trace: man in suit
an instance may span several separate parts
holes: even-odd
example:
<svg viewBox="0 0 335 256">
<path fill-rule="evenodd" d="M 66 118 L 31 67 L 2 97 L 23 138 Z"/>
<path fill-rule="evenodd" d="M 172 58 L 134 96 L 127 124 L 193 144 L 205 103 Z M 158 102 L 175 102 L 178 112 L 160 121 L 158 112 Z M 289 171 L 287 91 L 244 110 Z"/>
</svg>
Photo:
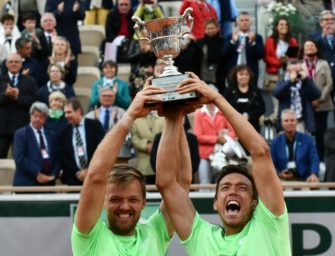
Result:
<svg viewBox="0 0 335 256">
<path fill-rule="evenodd" d="M 228 35 L 225 39 L 225 43 L 223 49 L 223 55 L 227 62 L 227 68 L 226 72 L 228 74 L 236 65 L 246 64 L 250 67 L 253 72 L 255 76 L 255 81 L 257 84 L 258 74 L 258 61 L 263 58 L 264 52 L 264 46 L 262 37 L 254 32 L 250 31 L 251 24 L 250 17 L 249 13 L 244 11 L 239 13 L 236 21 L 237 25 L 236 29 L 233 33 Z"/>
<path fill-rule="evenodd" d="M 281 114 L 281 121 L 284 132 L 274 138 L 271 144 L 271 153 L 272 159 L 279 177 L 284 180 L 303 180 L 309 182 L 319 182 L 318 174 L 319 172 L 319 159 L 314 141 L 312 137 L 306 134 L 297 131 L 297 123 L 298 123 L 296 115 L 294 111 L 290 109 L 284 109 Z"/>
<path fill-rule="evenodd" d="M 49 112 L 46 104 L 39 102 L 35 102 L 30 109 L 30 124 L 27 125 L 19 129 L 15 132 L 13 149 L 16 168 L 13 184 L 15 186 L 26 186 L 49 185 L 55 185 L 55 178 L 57 177 L 60 170 L 60 163 L 58 146 L 58 142 L 54 134 L 43 127 L 45 123 Z"/>
<path fill-rule="evenodd" d="M 45 7 L 45 12 L 51 12 L 55 15 L 57 22 L 57 31 L 59 35 L 65 37 L 69 40 L 71 48 L 72 53 L 76 56 L 81 52 L 81 44 L 79 35 L 79 31 L 77 23 L 80 21 L 84 20 L 85 16 L 85 6 L 83 1 L 75 0 L 66 0 L 68 1 L 60 0 L 47 0 Z"/>
<path fill-rule="evenodd" d="M 124 109 L 113 105 L 115 101 L 116 95 L 116 89 L 114 86 L 113 88 L 107 87 L 103 87 L 99 89 L 99 101 L 101 105 L 100 107 L 93 110 L 86 114 L 86 118 L 93 119 L 100 121 L 103 127 L 106 132 L 116 125 L 117 123 L 122 117 L 125 113 Z M 128 160 L 131 156 L 131 137 L 130 132 L 126 137 L 126 138 L 122 146 L 118 156 L 118 162 L 128 162 Z"/>
<path fill-rule="evenodd" d="M 63 173 L 62 182 L 68 185 L 82 185 L 87 173 L 87 169 L 90 161 L 96 148 L 104 136 L 105 133 L 99 121 L 88 119 L 83 117 L 83 110 L 78 100 L 74 99 L 70 99 L 65 103 L 64 112 L 66 118 L 69 124 L 62 135 L 61 143 L 62 147 L 62 163 Z"/>
<path fill-rule="evenodd" d="M 13 139 L 14 132 L 19 128 L 24 126 L 29 123 L 29 109 L 31 105 L 37 98 L 37 88 L 34 79 L 29 76 L 25 76 L 20 73 L 20 70 L 22 66 L 22 59 L 20 55 L 14 53 L 9 55 L 6 61 L 7 72 L 3 74 L 0 80 L 0 154 L 0 158 L 6 158 L 9 149 Z"/>
</svg>

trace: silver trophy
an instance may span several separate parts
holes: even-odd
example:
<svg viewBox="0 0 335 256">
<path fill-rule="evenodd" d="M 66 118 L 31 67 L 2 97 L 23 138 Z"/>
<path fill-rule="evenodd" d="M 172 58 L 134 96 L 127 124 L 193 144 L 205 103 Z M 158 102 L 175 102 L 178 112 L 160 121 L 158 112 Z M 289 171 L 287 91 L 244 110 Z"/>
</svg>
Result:
<svg viewBox="0 0 335 256">
<path fill-rule="evenodd" d="M 157 58 L 163 59 L 165 63 L 165 66 L 162 74 L 157 78 L 152 78 L 152 85 L 164 88 L 167 92 L 163 94 L 163 101 L 165 102 L 196 98 L 197 96 L 195 92 L 180 94 L 176 90 L 176 86 L 182 81 L 188 78 L 188 74 L 183 74 L 178 71 L 177 66 L 175 68 L 173 59 L 177 57 L 180 53 L 180 42 L 184 35 L 190 33 L 193 27 L 193 19 L 190 13 L 194 10 L 188 7 L 180 17 L 170 17 L 151 20 L 146 22 L 142 21 L 139 17 L 133 15 L 132 19 L 135 23 L 134 29 L 139 40 L 148 40 L 151 44 L 153 50 Z M 188 31 L 182 32 L 182 25 L 188 20 L 190 25 Z"/>
</svg>

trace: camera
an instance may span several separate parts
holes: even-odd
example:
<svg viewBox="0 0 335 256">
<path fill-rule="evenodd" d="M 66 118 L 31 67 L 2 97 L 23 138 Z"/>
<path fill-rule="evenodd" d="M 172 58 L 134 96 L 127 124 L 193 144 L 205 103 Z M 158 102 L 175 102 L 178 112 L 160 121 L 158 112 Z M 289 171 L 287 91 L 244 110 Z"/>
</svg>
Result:
<svg viewBox="0 0 335 256">
<path fill-rule="evenodd" d="M 297 73 L 297 74 L 296 78 L 299 79 L 303 78 L 302 77 L 301 73 Z"/>
</svg>

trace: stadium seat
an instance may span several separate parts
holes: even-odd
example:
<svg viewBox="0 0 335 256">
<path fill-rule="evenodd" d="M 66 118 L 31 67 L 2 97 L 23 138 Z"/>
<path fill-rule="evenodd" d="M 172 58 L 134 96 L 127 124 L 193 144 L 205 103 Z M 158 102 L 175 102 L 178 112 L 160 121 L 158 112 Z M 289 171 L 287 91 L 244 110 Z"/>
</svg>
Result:
<svg viewBox="0 0 335 256">
<path fill-rule="evenodd" d="M 105 30 L 104 26 L 98 25 L 85 25 L 79 27 L 80 37 L 82 47 L 83 46 L 94 46 L 98 47 L 99 50 L 100 48 L 101 42 L 104 40 L 105 36 Z"/>
<path fill-rule="evenodd" d="M 78 65 L 79 67 L 90 66 L 96 66 L 97 68 L 99 61 L 99 48 L 98 48 L 95 46 L 82 46 L 82 53 L 78 55 Z"/>
<path fill-rule="evenodd" d="M 77 79 L 75 84 L 74 86 L 75 90 L 78 88 L 86 88 L 91 89 L 91 87 L 94 81 L 100 78 L 100 70 L 96 67 L 78 67 L 77 75 Z"/>
<path fill-rule="evenodd" d="M 15 171 L 15 163 L 13 159 L 0 159 L 0 185 L 12 185 Z"/>
</svg>

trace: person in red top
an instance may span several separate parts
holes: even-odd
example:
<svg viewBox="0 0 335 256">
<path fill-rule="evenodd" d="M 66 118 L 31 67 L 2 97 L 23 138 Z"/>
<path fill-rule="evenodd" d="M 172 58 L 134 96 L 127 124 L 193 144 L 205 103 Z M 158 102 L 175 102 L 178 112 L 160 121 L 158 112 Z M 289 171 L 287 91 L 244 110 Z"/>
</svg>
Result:
<svg viewBox="0 0 335 256">
<path fill-rule="evenodd" d="M 191 7 L 193 8 L 193 12 L 191 14 L 194 19 L 194 26 L 192 32 L 192 33 L 195 37 L 197 39 L 203 38 L 205 34 L 205 22 L 210 19 L 213 19 L 218 20 L 216 12 L 214 8 L 210 4 L 205 1 L 207 0 L 183 0 L 179 13 L 183 14 L 186 8 Z"/>
<path fill-rule="evenodd" d="M 273 27 L 273 32 L 271 36 L 267 37 L 265 45 L 265 51 L 264 60 L 266 64 L 266 72 L 269 74 L 277 75 L 284 72 L 287 61 L 288 60 L 287 51 L 289 47 L 298 47 L 298 43 L 296 39 L 291 36 L 290 29 L 290 25 L 285 17 L 281 17 L 275 23 Z"/>
<path fill-rule="evenodd" d="M 230 138 L 235 139 L 236 135 L 231 125 L 224 116 L 218 108 L 213 104 L 205 104 L 202 108 L 197 110 L 194 114 L 194 132 L 197 138 L 199 147 L 200 162 L 199 167 L 199 184 L 210 184 L 214 175 L 213 174 L 210 165 L 209 157 L 214 151 L 216 144 L 225 144 L 227 141 L 225 136 L 228 135 Z M 213 86 L 211 86 L 216 92 L 218 90 Z"/>
</svg>

